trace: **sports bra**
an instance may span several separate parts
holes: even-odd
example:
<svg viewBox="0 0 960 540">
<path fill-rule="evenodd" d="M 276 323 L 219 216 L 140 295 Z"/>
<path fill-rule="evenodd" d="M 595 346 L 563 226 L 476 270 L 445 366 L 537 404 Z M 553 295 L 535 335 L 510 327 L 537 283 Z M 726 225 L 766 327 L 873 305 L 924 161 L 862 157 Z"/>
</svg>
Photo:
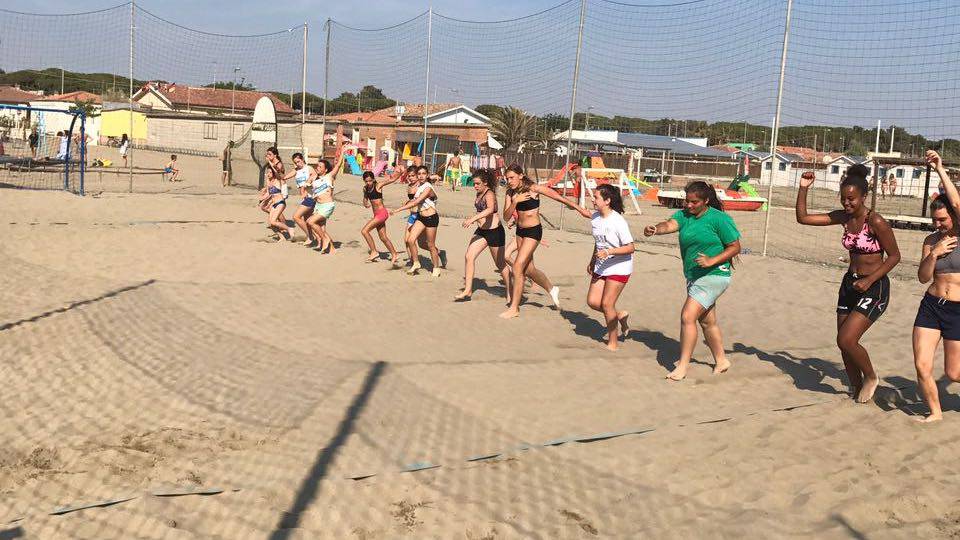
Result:
<svg viewBox="0 0 960 540">
<path fill-rule="evenodd" d="M 377 190 L 375 184 L 372 189 L 364 188 L 364 196 L 369 200 L 382 200 L 382 192 Z"/>
<path fill-rule="evenodd" d="M 936 259 L 934 274 L 939 274 L 960 273 L 960 249 L 956 249 Z M 935 242 L 938 242 L 943 239 L 944 235 L 937 233 L 937 237 L 935 238 Z"/>
<path fill-rule="evenodd" d="M 302 187 L 306 185 L 309 179 L 309 171 L 306 166 L 296 170 L 295 179 L 297 187 Z"/>
<path fill-rule="evenodd" d="M 515 205 L 515 209 L 518 211 L 526 211 L 533 210 L 539 208 L 540 204 L 539 197 L 535 198 L 531 198 L 520 202 Z"/>
<path fill-rule="evenodd" d="M 326 174 L 319 177 L 313 181 L 313 196 L 318 197 L 333 188 L 330 182 L 330 174 Z"/>
<path fill-rule="evenodd" d="M 877 254 L 883 251 L 880 245 L 878 237 L 870 231 L 868 226 L 869 214 L 864 221 L 862 229 L 857 233 L 852 233 L 847 230 L 845 225 L 841 241 L 844 248 L 854 254 Z"/>
<path fill-rule="evenodd" d="M 407 193 L 408 199 L 409 200 L 413 200 L 415 198 L 414 194 L 410 193 Z"/>
<path fill-rule="evenodd" d="M 475 201 L 475 208 L 477 212 L 481 212 L 487 209 L 487 206 L 485 198 L 487 191 L 484 191 Z"/>
</svg>

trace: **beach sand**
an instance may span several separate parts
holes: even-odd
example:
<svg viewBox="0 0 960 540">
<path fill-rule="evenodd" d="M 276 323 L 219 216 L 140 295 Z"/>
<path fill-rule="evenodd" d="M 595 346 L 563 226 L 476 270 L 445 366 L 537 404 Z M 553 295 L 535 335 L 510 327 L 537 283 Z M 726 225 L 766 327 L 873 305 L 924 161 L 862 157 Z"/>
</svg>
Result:
<svg viewBox="0 0 960 540">
<path fill-rule="evenodd" d="M 191 180 L 162 193 L 89 195 L 13 190 L 1 191 L 0 368 L 4 387 L 0 418 L 0 537 L 57 538 L 783 538 L 956 538 L 960 533 L 952 446 L 960 437 L 960 399 L 944 393 L 945 421 L 920 426 L 909 333 L 923 287 L 914 280 L 893 280 L 890 309 L 864 339 L 883 382 L 875 404 L 857 405 L 847 396 L 835 336 L 835 301 L 843 269 L 744 254 L 717 309 L 732 368 L 726 375 L 712 376 L 708 349 L 700 342 L 688 378 L 680 384 L 663 380 L 678 355 L 679 312 L 685 289 L 676 247 L 639 240 L 635 272 L 620 300 L 634 327 L 617 354 L 604 350 L 602 318 L 584 305 L 592 238 L 578 232 L 546 231 L 550 246 L 537 250 L 536 263 L 561 287 L 562 311 L 539 288 L 530 289 L 519 320 L 500 321 L 504 293 L 486 253 L 478 261 L 478 277 L 486 283 L 468 304 L 451 302 L 462 283 L 463 253 L 470 233 L 454 216 L 468 213 L 473 193 L 440 191 L 441 225 L 437 241 L 450 258 L 442 277 L 408 276 L 383 261 L 367 265 L 359 229 L 371 213 L 359 205 L 358 179 L 342 177 L 330 232 L 341 248 L 333 257 L 294 244 L 270 242 L 251 190 L 220 189 L 217 176 L 184 171 Z M 137 497 L 108 507 L 49 515 L 55 508 Z M 644 216 L 630 218 L 635 233 L 668 211 L 647 205 Z M 172 490 L 224 490 L 219 494 L 160 497 L 152 494 Z M 564 225 L 584 232 L 588 222 L 567 212 Z M 389 220 L 389 235 L 400 245 L 402 217 Z M 389 205 L 405 200 L 403 187 L 386 188 Z M 906 253 L 919 241 L 898 235 Z"/>
</svg>

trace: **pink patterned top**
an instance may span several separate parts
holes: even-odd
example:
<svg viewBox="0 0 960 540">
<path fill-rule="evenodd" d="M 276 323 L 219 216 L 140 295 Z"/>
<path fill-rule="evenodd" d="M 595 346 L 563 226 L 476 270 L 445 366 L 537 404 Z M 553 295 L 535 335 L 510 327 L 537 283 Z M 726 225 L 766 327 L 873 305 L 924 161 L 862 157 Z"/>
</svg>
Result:
<svg viewBox="0 0 960 540">
<path fill-rule="evenodd" d="M 869 215 L 864 221 L 862 229 L 857 233 L 850 233 L 844 226 L 844 233 L 842 237 L 842 246 L 853 254 L 877 254 L 883 251 L 878 238 L 868 227 Z"/>
</svg>

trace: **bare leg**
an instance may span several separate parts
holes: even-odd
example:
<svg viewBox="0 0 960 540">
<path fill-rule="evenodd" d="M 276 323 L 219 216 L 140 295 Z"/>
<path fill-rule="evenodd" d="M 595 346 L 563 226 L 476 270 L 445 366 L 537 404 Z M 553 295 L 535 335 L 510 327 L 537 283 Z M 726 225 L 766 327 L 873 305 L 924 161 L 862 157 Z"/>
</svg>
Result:
<svg viewBox="0 0 960 540">
<path fill-rule="evenodd" d="M 688 296 L 683 306 L 681 313 L 680 356 L 674 370 L 667 375 L 667 378 L 678 381 L 683 379 L 686 375 L 698 337 L 697 322 L 706 310 L 703 307 L 699 302 Z"/>
<path fill-rule="evenodd" d="M 705 340 L 715 360 L 713 374 L 721 374 L 727 371 L 731 365 L 725 354 L 722 341 L 721 331 L 717 322 L 717 307 L 715 303 L 712 307 L 704 312 L 699 319 L 700 325 L 703 331 Z"/>
<path fill-rule="evenodd" d="M 468 248 L 465 254 L 464 287 L 463 291 L 454 298 L 458 300 L 468 299 L 472 295 L 473 289 L 473 281 L 475 273 L 475 267 L 476 259 L 479 255 L 487 246 L 487 242 L 484 238 L 474 235 L 469 243 Z"/>
<path fill-rule="evenodd" d="M 511 303 L 508 309 L 499 315 L 502 318 L 513 318 L 519 316 L 519 305 L 522 296 L 527 266 L 532 262 L 534 252 L 539 243 L 535 239 L 525 238 L 520 238 L 516 258 L 512 266 L 513 284 Z"/>
<path fill-rule="evenodd" d="M 391 260 L 394 266 L 398 265 L 399 255 L 394 245 L 387 234 L 386 230 L 386 226 L 384 222 L 381 222 L 377 227 L 378 234 L 381 240 L 391 254 Z"/>
<path fill-rule="evenodd" d="M 506 293 L 507 304 L 510 305 L 511 291 L 510 268 L 506 263 L 504 255 L 505 248 L 501 246 L 502 247 L 491 247 L 490 252 L 493 258 L 497 270 L 500 275 L 505 287 Z"/>
<path fill-rule="evenodd" d="M 411 268 L 407 270 L 408 274 L 412 275 L 417 273 L 421 267 L 419 260 L 418 245 L 419 239 L 426 229 L 422 222 L 418 221 L 413 224 L 413 225 L 408 233 L 407 246 L 408 252 L 411 256 L 412 264 Z"/>
<path fill-rule="evenodd" d="M 621 318 L 621 313 L 616 310 L 616 303 L 626 283 L 613 280 L 598 280 L 603 282 L 602 300 L 601 305 L 607 328 L 607 348 L 612 351 L 616 351 L 618 347 L 619 330 Z"/>
<path fill-rule="evenodd" d="M 269 222 L 270 226 L 280 233 L 282 238 L 290 239 L 290 232 L 283 218 L 283 211 L 285 208 L 285 204 L 278 207 L 272 207 L 269 216 Z"/>
<path fill-rule="evenodd" d="M 856 398 L 859 393 L 862 386 L 862 374 L 853 361 L 846 352 L 841 349 L 841 357 L 844 364 L 844 369 L 847 374 L 851 393 L 851 397 Z M 842 326 L 848 315 L 844 314 L 837 314 L 837 326 L 838 336 Z"/>
<path fill-rule="evenodd" d="M 369 256 L 367 261 L 372 262 L 376 261 L 379 257 L 379 253 L 376 248 L 373 238 L 371 234 L 372 229 L 378 226 L 378 220 L 372 219 L 361 228 L 361 233 L 369 248 Z"/>
<path fill-rule="evenodd" d="M 872 399 L 874 393 L 879 384 L 879 379 L 874 370 L 867 351 L 859 342 L 864 333 L 870 328 L 873 322 L 860 313 L 854 312 L 846 316 L 838 332 L 837 343 L 839 348 L 845 354 L 844 359 L 846 365 L 848 357 L 852 366 L 848 366 L 848 374 L 851 367 L 859 371 L 863 383 L 856 397 L 857 403 L 864 403 Z"/>
<path fill-rule="evenodd" d="M 912 336 L 915 365 L 920 393 L 930 409 L 930 414 L 919 421 L 924 422 L 934 422 L 942 419 L 942 413 L 937 385 L 933 373 L 935 352 L 941 338 L 941 334 L 939 330 L 914 326 Z M 947 355 L 945 350 L 945 365 Z"/>
<path fill-rule="evenodd" d="M 432 270 L 432 275 L 435 277 L 439 277 L 440 273 L 440 260 L 439 251 L 436 245 L 436 236 L 438 231 L 438 227 L 426 227 L 424 236 L 426 236 L 428 246 L 433 267 Z"/>
<path fill-rule="evenodd" d="M 315 241 L 311 229 L 307 224 L 307 220 L 312 210 L 305 206 L 300 205 L 297 209 L 293 217 L 296 224 L 299 227 L 305 232 L 307 240 L 303 243 L 306 245 L 310 245 Z"/>
</svg>

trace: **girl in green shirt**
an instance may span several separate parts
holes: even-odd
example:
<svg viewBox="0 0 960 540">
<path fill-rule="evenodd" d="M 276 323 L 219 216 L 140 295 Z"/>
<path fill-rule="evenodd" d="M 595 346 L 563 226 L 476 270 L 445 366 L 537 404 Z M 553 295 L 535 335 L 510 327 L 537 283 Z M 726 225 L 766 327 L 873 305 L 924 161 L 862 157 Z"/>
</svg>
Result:
<svg viewBox="0 0 960 540">
<path fill-rule="evenodd" d="M 644 228 L 645 237 L 678 232 L 684 274 L 687 280 L 687 296 L 681 312 L 680 357 L 673 371 L 666 378 L 679 381 L 685 377 L 698 338 L 697 323 L 702 327 L 705 339 L 715 361 L 714 374 L 720 374 L 729 369 L 730 363 L 725 355 L 716 313 L 716 302 L 730 284 L 732 272 L 732 259 L 741 252 L 740 235 L 732 218 L 724 212 L 714 188 L 702 181 L 696 181 L 685 186 L 686 198 L 684 210 L 676 212 L 670 219 Z"/>
</svg>

